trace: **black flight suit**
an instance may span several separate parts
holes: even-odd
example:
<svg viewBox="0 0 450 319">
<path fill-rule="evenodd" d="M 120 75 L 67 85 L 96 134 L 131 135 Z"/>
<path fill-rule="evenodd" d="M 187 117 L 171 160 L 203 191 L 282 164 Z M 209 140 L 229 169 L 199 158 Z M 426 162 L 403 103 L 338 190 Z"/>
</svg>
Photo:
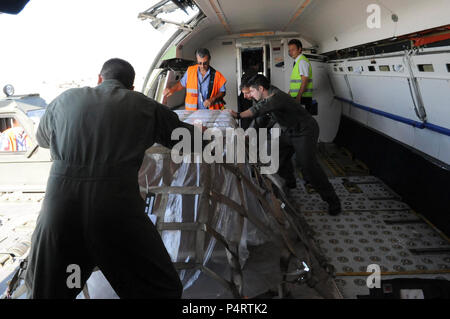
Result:
<svg viewBox="0 0 450 319">
<path fill-rule="evenodd" d="M 141 197 L 137 177 L 145 151 L 156 142 L 171 148 L 178 141 L 171 141 L 172 130 L 178 127 L 186 127 L 193 133 L 193 126 L 180 122 L 177 115 L 162 105 L 140 93 L 126 89 L 118 80 L 106 80 L 94 89 L 90 87 L 71 89 L 63 93 L 50 104 L 40 122 L 37 134 L 39 146 L 50 149 L 53 162 L 47 186 L 46 194 L 33 236 L 26 277 L 26 283 L 30 298 L 76 298 L 95 266 L 99 267 L 120 298 L 180 298 L 182 293 L 182 285 L 168 253 L 156 228 L 144 211 L 144 202 Z M 72 273 L 67 271 L 67 266 L 77 264 L 81 270 L 81 287 L 70 289 L 65 282 Z"/>
<path fill-rule="evenodd" d="M 321 198 L 329 204 L 331 208 L 335 209 L 340 206 L 340 201 L 326 175 L 318 162 L 316 154 L 316 146 L 319 135 L 319 127 L 315 119 L 304 109 L 300 103 L 296 101 L 288 94 L 273 86 L 269 90 L 269 97 L 260 101 L 250 109 L 254 117 L 261 116 L 270 113 L 276 122 L 278 122 L 281 128 L 280 145 L 279 154 L 280 154 L 278 174 L 285 179 L 287 185 L 295 185 L 295 177 L 291 159 L 295 152 L 296 158 L 296 166 L 304 171 L 308 178 L 308 180 L 321 196 Z"/>
</svg>

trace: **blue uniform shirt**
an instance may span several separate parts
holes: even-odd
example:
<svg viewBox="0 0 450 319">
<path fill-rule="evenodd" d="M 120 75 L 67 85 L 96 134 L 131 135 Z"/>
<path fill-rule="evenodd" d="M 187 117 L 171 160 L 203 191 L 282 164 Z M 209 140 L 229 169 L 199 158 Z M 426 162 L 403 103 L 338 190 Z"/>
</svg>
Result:
<svg viewBox="0 0 450 319">
<path fill-rule="evenodd" d="M 198 75 L 198 86 L 199 94 L 197 104 L 198 109 L 205 109 L 207 108 L 203 105 L 203 101 L 209 98 L 207 95 L 208 95 L 209 83 L 210 73 L 210 69 L 208 69 L 208 70 L 204 77 L 202 75 L 200 71 L 200 67 L 197 71 Z M 185 72 L 185 73 L 180 81 L 181 85 L 186 88 L 187 80 L 187 72 Z M 219 92 L 226 92 L 225 84 L 220 88 Z"/>
</svg>

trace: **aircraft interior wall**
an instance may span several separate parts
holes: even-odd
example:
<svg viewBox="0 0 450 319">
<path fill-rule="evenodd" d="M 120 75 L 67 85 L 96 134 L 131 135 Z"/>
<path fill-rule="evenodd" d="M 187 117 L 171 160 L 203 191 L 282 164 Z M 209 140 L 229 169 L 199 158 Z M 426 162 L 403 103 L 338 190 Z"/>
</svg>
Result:
<svg viewBox="0 0 450 319">
<path fill-rule="evenodd" d="M 427 49 L 418 55 L 411 57 L 411 73 L 404 53 L 390 57 L 378 57 L 359 59 L 349 59 L 341 61 L 331 61 L 328 66 L 330 77 L 335 93 L 343 108 L 343 114 L 385 134 L 446 164 L 450 164 L 449 137 L 448 133 L 450 120 L 450 71 L 448 67 L 448 57 L 449 47 L 436 49 Z M 436 130 L 420 127 L 422 121 L 413 109 L 423 103 L 428 125 Z M 417 83 L 418 91 L 414 91 L 413 82 Z"/>
<path fill-rule="evenodd" d="M 333 61 L 326 66 L 319 61 L 312 60 L 314 79 L 315 98 L 318 102 L 319 115 L 315 116 L 321 129 L 320 141 L 332 142 L 338 130 L 341 113 L 391 137 L 446 164 L 450 164 L 450 154 L 448 128 L 450 121 L 450 92 L 449 88 L 450 72 L 448 57 L 449 47 L 423 49 L 419 54 L 407 57 L 405 52 L 398 52 L 393 54 Z M 228 107 L 236 110 L 239 82 L 239 78 L 243 71 L 242 61 L 238 59 L 239 47 L 249 47 L 251 43 L 267 46 L 268 63 L 267 70 L 272 83 L 284 91 L 288 92 L 290 72 L 293 61 L 289 56 L 287 42 L 296 36 L 282 37 L 266 37 L 244 38 L 237 36 L 224 36 L 209 40 L 203 45 L 199 40 L 206 31 L 191 34 L 189 42 L 182 40 L 182 50 L 177 51 L 186 59 L 193 59 L 196 46 L 205 46 L 211 51 L 212 57 L 211 65 L 222 72 L 227 79 L 227 94 L 225 98 Z M 423 104 L 427 122 L 436 129 L 424 128 L 422 119 L 416 114 L 416 110 Z M 298 35 L 306 48 L 312 44 Z"/>
</svg>

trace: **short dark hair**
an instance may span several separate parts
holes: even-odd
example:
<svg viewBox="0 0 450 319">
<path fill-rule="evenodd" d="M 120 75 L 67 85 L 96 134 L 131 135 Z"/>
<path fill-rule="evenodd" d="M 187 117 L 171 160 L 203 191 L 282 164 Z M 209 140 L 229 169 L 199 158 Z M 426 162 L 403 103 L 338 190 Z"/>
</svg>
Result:
<svg viewBox="0 0 450 319">
<path fill-rule="evenodd" d="M 100 73 L 104 80 L 113 79 L 120 81 L 125 87 L 130 89 L 133 87 L 133 83 L 135 78 L 135 73 L 134 69 L 130 63 L 124 60 L 117 58 L 112 58 L 104 63 Z"/>
<path fill-rule="evenodd" d="M 289 45 L 296 45 L 297 47 L 297 49 L 299 49 L 303 48 L 302 43 L 300 40 L 296 39 L 293 39 L 289 41 L 288 44 Z"/>
<path fill-rule="evenodd" d="M 248 84 L 249 87 L 257 88 L 260 86 L 267 90 L 270 88 L 270 82 L 264 75 L 258 74 L 249 79 Z"/>
<path fill-rule="evenodd" d="M 241 78 L 241 83 L 239 89 L 241 90 L 246 87 L 249 87 L 249 84 L 248 83 L 251 78 L 252 77 L 246 74 L 244 74 Z"/>
<path fill-rule="evenodd" d="M 209 50 L 205 48 L 200 48 L 196 50 L 195 54 L 202 58 L 205 58 L 203 57 L 208 56 L 209 61 L 211 58 L 211 56 Z"/>
</svg>

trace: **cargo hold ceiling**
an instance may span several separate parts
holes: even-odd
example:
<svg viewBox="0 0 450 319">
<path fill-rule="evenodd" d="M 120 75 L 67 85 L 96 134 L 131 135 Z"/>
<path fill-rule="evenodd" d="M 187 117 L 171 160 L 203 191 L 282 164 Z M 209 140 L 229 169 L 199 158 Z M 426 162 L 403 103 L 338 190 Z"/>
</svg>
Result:
<svg viewBox="0 0 450 319">
<path fill-rule="evenodd" d="M 383 0 L 262 0 L 194 0 L 199 8 L 204 12 L 208 19 L 207 29 L 211 28 L 212 33 L 208 32 L 208 38 L 226 35 L 252 32 L 275 31 L 295 32 L 319 46 L 319 52 L 327 52 L 394 37 L 419 31 L 450 24 L 450 0 L 397 0 L 393 1 Z M 369 28 L 367 21 L 377 13 L 372 6 L 379 8 L 379 28 Z"/>
</svg>

